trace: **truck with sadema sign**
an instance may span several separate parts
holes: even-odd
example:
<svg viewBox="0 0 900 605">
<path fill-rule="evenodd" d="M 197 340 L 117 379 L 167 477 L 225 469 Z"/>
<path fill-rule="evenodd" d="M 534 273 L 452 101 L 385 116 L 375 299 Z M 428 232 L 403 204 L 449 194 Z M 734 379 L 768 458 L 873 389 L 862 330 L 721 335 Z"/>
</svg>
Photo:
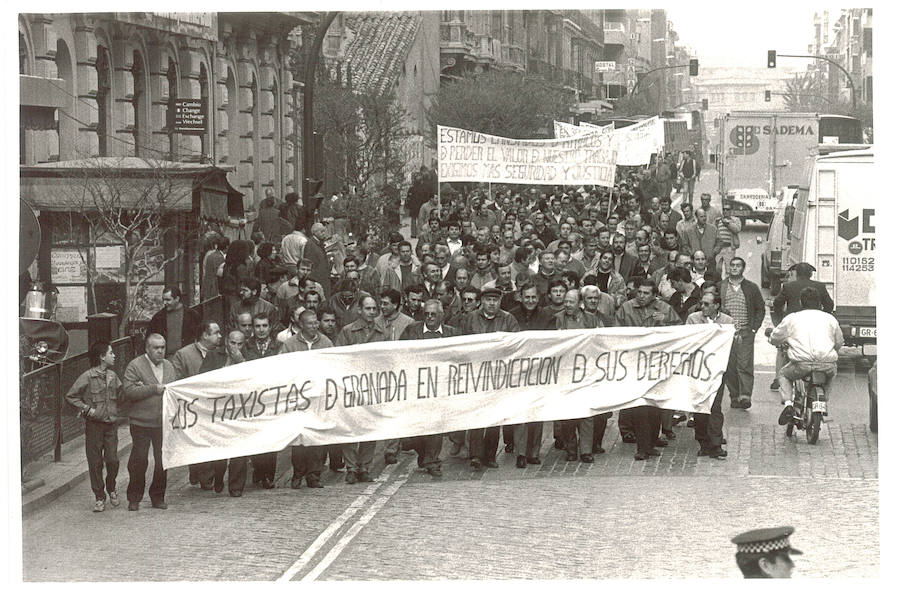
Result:
<svg viewBox="0 0 900 605">
<path fill-rule="evenodd" d="M 776 195 L 786 187 L 798 187 L 802 182 L 806 160 L 811 156 L 841 148 L 844 144 L 862 144 L 862 130 L 858 120 L 851 117 L 805 113 L 734 111 L 719 119 L 719 138 L 716 155 L 721 199 L 730 199 L 734 215 L 743 222 L 752 219 L 770 222 L 775 212 L 785 202 Z"/>
</svg>

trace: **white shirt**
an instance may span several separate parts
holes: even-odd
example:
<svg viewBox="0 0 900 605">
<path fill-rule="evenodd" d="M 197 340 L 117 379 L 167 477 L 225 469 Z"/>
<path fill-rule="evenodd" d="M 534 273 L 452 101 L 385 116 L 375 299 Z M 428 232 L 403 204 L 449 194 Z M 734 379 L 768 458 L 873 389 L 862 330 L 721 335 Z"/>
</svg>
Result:
<svg viewBox="0 0 900 605">
<path fill-rule="evenodd" d="M 787 353 L 788 358 L 793 361 L 814 362 L 836 362 L 838 358 L 837 350 L 844 342 L 841 330 L 837 320 L 831 315 L 822 311 L 811 309 L 805 309 L 786 316 L 773 331 L 769 341 L 776 345 L 786 344 L 788 348 Z"/>
<path fill-rule="evenodd" d="M 447 239 L 447 245 L 450 251 L 451 256 L 463 247 L 461 239 L 455 241 Z"/>
<path fill-rule="evenodd" d="M 149 362 L 154 375 L 158 383 L 163 384 L 165 383 L 163 381 L 164 377 L 163 363 L 156 364 L 150 359 L 149 355 L 145 354 Z"/>
</svg>

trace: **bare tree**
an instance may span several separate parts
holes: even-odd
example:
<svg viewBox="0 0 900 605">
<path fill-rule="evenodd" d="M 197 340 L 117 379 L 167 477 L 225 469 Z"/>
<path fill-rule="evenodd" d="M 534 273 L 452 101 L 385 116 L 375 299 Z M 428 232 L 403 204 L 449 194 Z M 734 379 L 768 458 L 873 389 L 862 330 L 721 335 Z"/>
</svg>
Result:
<svg viewBox="0 0 900 605">
<path fill-rule="evenodd" d="M 121 270 L 118 277 L 124 288 L 120 311 L 120 332 L 124 334 L 128 326 L 156 303 L 149 295 L 147 284 L 162 273 L 169 264 L 181 258 L 184 249 L 176 246 L 175 252 L 167 257 L 164 252 L 164 240 L 178 232 L 179 239 L 190 237 L 174 209 L 175 205 L 191 194 L 191 187 L 173 178 L 161 162 L 141 159 L 145 166 L 138 170 L 121 162 L 110 164 L 107 158 L 103 160 L 85 160 L 82 175 L 82 185 L 72 192 L 73 206 L 79 209 L 80 216 L 88 225 L 90 258 L 83 258 L 87 267 L 93 296 L 99 273 L 96 268 L 98 244 L 118 245 L 121 250 Z"/>
</svg>

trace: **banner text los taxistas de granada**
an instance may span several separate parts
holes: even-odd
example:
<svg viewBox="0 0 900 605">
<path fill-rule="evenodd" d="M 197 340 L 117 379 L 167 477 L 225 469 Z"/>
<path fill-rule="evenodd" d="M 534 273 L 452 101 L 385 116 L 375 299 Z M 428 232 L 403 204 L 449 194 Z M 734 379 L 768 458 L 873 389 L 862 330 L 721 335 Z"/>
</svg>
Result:
<svg viewBox="0 0 900 605">
<path fill-rule="evenodd" d="M 167 384 L 163 413 L 163 464 L 168 467 L 279 450 L 288 445 L 318 445 L 408 437 L 505 424 L 585 417 L 645 403 L 663 408 L 706 413 L 727 365 L 734 328 L 702 325 L 647 329 L 637 328 L 500 333 L 414 341 L 387 342 L 288 354 L 247 362 Z"/>
</svg>

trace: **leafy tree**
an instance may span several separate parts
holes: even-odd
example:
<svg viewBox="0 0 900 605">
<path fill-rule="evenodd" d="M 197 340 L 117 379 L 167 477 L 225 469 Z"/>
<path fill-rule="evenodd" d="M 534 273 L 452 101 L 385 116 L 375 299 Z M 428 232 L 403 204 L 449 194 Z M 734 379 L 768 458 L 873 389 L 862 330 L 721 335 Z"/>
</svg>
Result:
<svg viewBox="0 0 900 605">
<path fill-rule="evenodd" d="M 806 72 L 802 74 L 797 74 L 787 83 L 784 95 L 785 105 L 788 111 L 797 112 L 811 112 L 844 115 L 855 117 L 860 120 L 863 129 L 871 129 L 873 125 L 873 111 L 871 103 L 857 103 L 857 107 L 854 109 L 850 100 L 828 96 L 821 80 L 814 72 Z"/>
<path fill-rule="evenodd" d="M 615 115 L 624 117 L 638 115 L 657 115 L 656 101 L 655 96 L 643 85 L 636 96 L 627 96 L 613 101 Z"/>
<path fill-rule="evenodd" d="M 429 136 L 434 143 L 438 125 L 456 127 L 509 138 L 522 139 L 549 138 L 553 136 L 552 121 L 564 119 L 570 111 L 570 96 L 540 79 L 528 78 L 519 73 L 495 71 L 485 73 L 449 82 L 442 82 L 439 92 L 426 114 L 430 125 Z"/>
</svg>

